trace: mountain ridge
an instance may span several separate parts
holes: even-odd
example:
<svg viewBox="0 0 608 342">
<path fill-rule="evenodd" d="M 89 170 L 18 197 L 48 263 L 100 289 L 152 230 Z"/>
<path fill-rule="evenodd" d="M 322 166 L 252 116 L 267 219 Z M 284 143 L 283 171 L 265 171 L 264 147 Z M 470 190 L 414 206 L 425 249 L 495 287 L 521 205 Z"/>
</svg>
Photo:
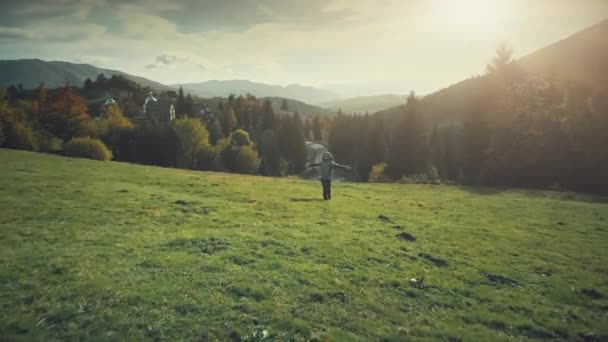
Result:
<svg viewBox="0 0 608 342">
<path fill-rule="evenodd" d="M 232 94 L 237 95 L 244 95 L 249 93 L 257 97 L 280 97 L 292 99 L 315 105 L 326 101 L 334 100 L 341 97 L 339 94 L 325 89 L 297 84 L 290 84 L 285 86 L 270 84 L 241 79 L 234 79 L 230 80 L 210 80 L 202 82 L 173 84 L 172 87 L 177 87 L 182 86 L 184 90 L 202 97 L 226 97 Z"/>
<path fill-rule="evenodd" d="M 121 75 L 143 86 L 147 86 L 157 91 L 166 90 L 170 90 L 170 87 L 159 82 L 154 81 L 141 76 L 132 75 L 122 71 L 97 67 L 93 65 L 85 63 L 75 63 L 64 61 L 48 61 L 37 58 L 30 59 L 0 60 L 0 87 L 5 87 L 20 84 L 26 89 L 31 89 L 37 87 L 40 83 L 44 83 L 47 88 L 54 88 L 62 86 L 66 83 L 81 87 L 87 78 L 94 79 L 101 73 L 109 77 L 112 75 Z"/>
</svg>

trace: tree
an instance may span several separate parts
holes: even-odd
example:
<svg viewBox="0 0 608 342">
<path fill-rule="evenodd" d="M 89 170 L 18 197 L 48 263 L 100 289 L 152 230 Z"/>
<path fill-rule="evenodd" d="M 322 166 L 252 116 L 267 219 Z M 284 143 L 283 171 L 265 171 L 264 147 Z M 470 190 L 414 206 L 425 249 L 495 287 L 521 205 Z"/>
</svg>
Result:
<svg viewBox="0 0 608 342">
<path fill-rule="evenodd" d="M 283 99 L 282 102 L 280 109 L 284 111 L 288 111 L 289 110 L 288 103 L 286 99 Z"/>
<path fill-rule="evenodd" d="M 313 118 L 312 127 L 313 139 L 318 142 L 324 141 L 323 140 L 323 132 L 321 120 L 319 116 L 318 115 Z"/>
<path fill-rule="evenodd" d="M 491 74 L 505 71 L 508 65 L 513 62 L 513 49 L 505 42 L 501 42 L 496 50 L 496 55 L 488 65 L 487 64 L 486 70 L 488 74 Z"/>
<path fill-rule="evenodd" d="M 309 139 L 311 138 L 312 126 L 311 122 L 309 118 L 306 118 L 304 126 L 304 135 L 305 139 Z"/>
<path fill-rule="evenodd" d="M 248 132 L 239 129 L 231 133 L 230 139 L 231 145 L 236 147 L 249 146 L 251 145 L 251 143 Z"/>
<path fill-rule="evenodd" d="M 307 160 L 307 150 L 305 142 L 303 125 L 300 116 L 296 111 L 291 122 L 291 129 L 290 150 L 290 160 L 293 165 L 293 172 L 297 174 L 304 170 Z"/>
<path fill-rule="evenodd" d="M 405 175 L 411 175 L 424 172 L 425 170 L 426 146 L 424 134 L 424 128 L 418 113 L 418 99 L 412 91 L 408 97 L 407 102 L 403 110 L 403 115 L 400 121 L 392 135 L 392 139 L 386 171 L 387 175 L 394 180 L 398 179 Z"/>
<path fill-rule="evenodd" d="M 192 117 L 194 114 L 194 106 L 192 97 L 190 93 L 188 93 L 185 100 L 184 108 L 184 112 L 186 116 Z"/>
<path fill-rule="evenodd" d="M 206 126 L 210 135 L 210 140 L 211 144 L 217 144 L 220 139 L 224 138 L 223 129 L 221 125 L 221 124 L 217 118 L 211 118 L 206 124 Z"/>
<path fill-rule="evenodd" d="M 248 174 L 252 174 L 256 173 L 259 167 L 260 160 L 256 151 L 250 146 L 240 146 L 238 150 L 236 157 L 235 168 L 235 172 L 239 173 Z"/>
<path fill-rule="evenodd" d="M 261 131 L 270 130 L 268 129 L 273 130 L 276 128 L 276 119 L 274 111 L 272 107 L 272 104 L 269 98 L 266 98 L 263 104 L 262 109 L 261 130 Z"/>
<path fill-rule="evenodd" d="M 281 176 L 280 153 L 276 136 L 274 131 L 270 130 L 265 130 L 262 134 L 260 145 L 261 161 L 261 170 L 263 175 L 270 176 Z"/>
<path fill-rule="evenodd" d="M 83 85 L 84 90 L 88 90 L 86 91 L 93 89 L 93 82 L 90 78 L 86 78 Z"/>
<path fill-rule="evenodd" d="M 133 125 L 128 118 L 125 117 L 122 111 L 118 105 L 109 105 L 106 110 L 107 119 L 109 123 L 110 129 L 129 129 L 133 127 Z"/>
<path fill-rule="evenodd" d="M 384 160 L 384 156 L 386 147 L 384 135 L 384 129 L 382 119 L 378 118 L 368 119 L 366 120 L 368 121 L 367 125 L 371 126 L 368 131 L 365 143 L 363 147 L 364 151 L 359 164 L 359 170 L 358 170 L 360 177 L 363 181 L 367 180 L 372 170 L 372 167 Z M 381 171 L 384 172 L 384 166 Z"/>
<path fill-rule="evenodd" d="M 175 121 L 175 129 L 179 144 L 179 157 L 178 162 L 180 166 L 188 168 L 196 168 L 196 157 L 200 150 L 204 148 L 209 142 L 209 134 L 199 119 L 190 118 L 192 119 L 179 119 Z"/>
<path fill-rule="evenodd" d="M 517 67 L 517 63 L 514 61 L 513 54 L 513 50 L 509 44 L 505 42 L 501 42 L 496 50 L 496 54 L 491 61 L 486 67 L 487 74 L 497 77 L 501 80 L 506 82 L 509 84 L 520 78 L 521 70 Z"/>
<path fill-rule="evenodd" d="M 98 89 L 102 90 L 106 88 L 108 80 L 104 74 L 102 73 L 100 73 L 97 77 L 94 83 L 95 87 Z"/>
<path fill-rule="evenodd" d="M 183 88 L 180 86 L 178 91 L 178 95 L 176 105 L 176 114 L 177 118 L 182 118 L 185 116 L 186 112 L 185 113 L 186 107 L 186 100 L 185 100 Z"/>
<path fill-rule="evenodd" d="M 222 110 L 220 119 L 221 121 L 221 125 L 223 129 L 224 135 L 227 136 L 233 131 L 236 126 L 236 118 L 232 105 L 228 104 L 226 105 L 225 105 L 223 110 Z"/>
<path fill-rule="evenodd" d="M 87 107 L 83 98 L 76 94 L 71 87 L 67 86 L 56 93 L 51 99 L 47 109 L 40 117 L 40 121 L 43 127 L 49 132 L 55 136 L 63 139 L 68 140 L 74 136 L 89 134 L 87 124 L 90 118 L 87 112 Z"/>
</svg>

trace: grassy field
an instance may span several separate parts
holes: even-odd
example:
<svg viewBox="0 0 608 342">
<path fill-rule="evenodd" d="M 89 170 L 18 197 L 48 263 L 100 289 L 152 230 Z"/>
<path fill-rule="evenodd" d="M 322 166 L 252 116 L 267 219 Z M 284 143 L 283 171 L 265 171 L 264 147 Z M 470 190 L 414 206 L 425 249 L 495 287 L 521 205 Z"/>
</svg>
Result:
<svg viewBox="0 0 608 342">
<path fill-rule="evenodd" d="M 334 184 L 334 200 L 322 202 L 319 182 L 198 172 L 107 162 L 100 162 L 0 149 L 0 340 L 246 340 L 328 340 L 332 341 L 383 340 L 509 341 L 531 339 L 608 340 L 608 199 L 571 193 L 416 185 Z"/>
</svg>

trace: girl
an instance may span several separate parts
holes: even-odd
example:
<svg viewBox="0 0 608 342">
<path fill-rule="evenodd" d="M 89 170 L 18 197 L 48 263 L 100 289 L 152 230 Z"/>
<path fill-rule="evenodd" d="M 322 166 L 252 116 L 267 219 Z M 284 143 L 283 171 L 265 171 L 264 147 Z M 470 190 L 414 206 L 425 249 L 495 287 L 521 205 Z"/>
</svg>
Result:
<svg viewBox="0 0 608 342">
<path fill-rule="evenodd" d="M 329 152 L 324 152 L 322 155 L 321 162 L 317 163 L 309 164 L 309 168 L 310 167 L 320 166 L 321 170 L 321 181 L 323 189 L 323 196 L 324 200 L 331 200 L 331 182 L 333 170 L 333 166 L 347 170 L 351 170 L 351 167 L 339 164 L 334 162 L 332 154 Z"/>
</svg>

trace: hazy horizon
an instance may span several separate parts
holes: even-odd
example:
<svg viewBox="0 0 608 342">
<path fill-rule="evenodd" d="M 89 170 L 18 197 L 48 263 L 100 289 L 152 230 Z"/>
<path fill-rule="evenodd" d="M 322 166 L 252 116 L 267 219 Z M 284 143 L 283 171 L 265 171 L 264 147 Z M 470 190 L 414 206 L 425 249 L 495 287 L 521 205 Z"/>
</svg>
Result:
<svg viewBox="0 0 608 342">
<path fill-rule="evenodd" d="M 608 18 L 608 1 L 540 0 L 465 0 L 457 2 L 448 0 L 376 1 L 361 0 L 301 1 L 182 1 L 175 3 L 134 1 L 127 3 L 112 0 L 83 2 L 64 0 L 51 2 L 27 1 L 20 3 L 1 3 L 0 59 L 35 58 L 92 64 L 99 67 L 119 70 L 167 84 L 239 79 L 282 85 L 297 84 L 317 86 L 351 95 L 369 95 L 391 93 L 405 93 L 412 89 L 422 95 L 482 72 L 499 41 L 508 41 L 513 47 L 517 58 Z"/>
</svg>

